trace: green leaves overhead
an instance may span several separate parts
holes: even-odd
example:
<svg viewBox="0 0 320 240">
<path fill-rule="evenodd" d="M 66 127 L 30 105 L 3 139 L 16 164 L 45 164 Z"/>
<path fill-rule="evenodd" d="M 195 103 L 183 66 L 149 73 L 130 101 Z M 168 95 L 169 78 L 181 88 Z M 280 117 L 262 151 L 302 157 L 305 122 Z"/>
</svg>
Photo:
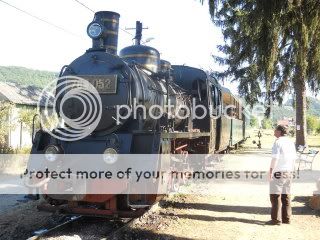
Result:
<svg viewBox="0 0 320 240">
<path fill-rule="evenodd" d="M 320 67 L 320 2 L 315 0 L 230 0 L 228 1 L 222 1 L 217 10 L 213 15 L 215 18 L 214 23 L 222 28 L 225 43 L 218 49 L 224 54 L 224 58 L 218 57 L 215 58 L 219 63 L 228 66 L 227 70 L 218 75 L 239 82 L 239 92 L 251 105 L 263 96 L 268 104 L 272 99 L 282 103 L 284 93 L 291 89 L 296 82 L 306 81 L 314 92 L 319 89 Z M 210 0 L 210 5 L 216 6 L 217 1 Z"/>
</svg>

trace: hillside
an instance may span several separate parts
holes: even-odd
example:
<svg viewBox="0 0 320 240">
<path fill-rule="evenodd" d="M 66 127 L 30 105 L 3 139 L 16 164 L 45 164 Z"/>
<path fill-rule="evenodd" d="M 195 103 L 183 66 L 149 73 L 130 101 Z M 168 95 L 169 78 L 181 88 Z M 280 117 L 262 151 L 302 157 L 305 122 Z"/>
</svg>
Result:
<svg viewBox="0 0 320 240">
<path fill-rule="evenodd" d="M 12 82 L 27 86 L 31 85 L 39 87 L 43 87 L 47 85 L 51 81 L 56 78 L 58 74 L 54 72 L 37 70 L 30 69 L 22 67 L 12 66 L 0 66 L 0 82 Z M 292 106 L 292 99 L 290 99 L 282 106 L 274 106 L 273 111 L 273 119 L 276 121 L 285 117 L 295 117 L 295 112 Z M 313 115 L 320 116 L 320 100 L 312 97 L 308 97 L 308 114 Z"/>
<path fill-rule="evenodd" d="M 0 81 L 3 82 L 12 82 L 27 86 L 30 85 L 36 86 L 38 87 L 42 87 L 46 86 L 49 82 L 56 78 L 57 74 L 58 73 L 47 71 L 43 71 L 30 69 L 22 67 L 12 66 L 0 66 Z"/>
<path fill-rule="evenodd" d="M 308 113 L 313 115 L 320 116 L 320 101 L 317 99 L 309 97 L 308 99 L 309 101 L 308 106 L 309 110 L 308 108 Z"/>
<path fill-rule="evenodd" d="M 292 102 L 294 101 L 291 99 L 290 99 L 282 106 L 274 106 L 273 111 L 273 119 L 277 121 L 277 120 L 282 119 L 285 117 L 295 117 L 295 111 L 292 106 L 293 106 Z M 312 97 L 308 97 L 308 112 L 307 110 L 308 115 L 314 115 L 320 117 L 320 100 L 317 99 Z"/>
</svg>

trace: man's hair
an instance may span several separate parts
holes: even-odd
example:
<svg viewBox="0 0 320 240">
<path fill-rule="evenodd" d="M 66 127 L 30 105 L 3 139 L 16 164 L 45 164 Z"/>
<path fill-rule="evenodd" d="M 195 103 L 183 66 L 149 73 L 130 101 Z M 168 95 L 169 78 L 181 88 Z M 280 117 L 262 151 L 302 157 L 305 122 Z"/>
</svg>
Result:
<svg viewBox="0 0 320 240">
<path fill-rule="evenodd" d="M 283 125 L 278 125 L 276 128 L 276 130 L 281 132 L 281 136 L 283 136 L 287 135 L 288 131 L 287 132 L 287 127 Z"/>
</svg>

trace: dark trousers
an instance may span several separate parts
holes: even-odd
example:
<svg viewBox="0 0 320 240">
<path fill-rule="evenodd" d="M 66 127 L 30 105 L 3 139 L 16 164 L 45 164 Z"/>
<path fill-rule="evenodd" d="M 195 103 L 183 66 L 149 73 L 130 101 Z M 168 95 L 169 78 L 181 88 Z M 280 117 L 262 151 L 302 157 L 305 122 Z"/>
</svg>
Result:
<svg viewBox="0 0 320 240">
<path fill-rule="evenodd" d="M 273 177 L 274 177 L 272 181 L 270 183 L 270 199 L 272 207 L 271 210 L 271 219 L 274 221 L 281 221 L 285 223 L 289 222 L 292 214 L 290 194 L 291 193 L 291 189 L 292 173 L 290 172 L 276 172 Z"/>
<path fill-rule="evenodd" d="M 271 219 L 274 221 L 276 221 L 289 222 L 292 214 L 291 203 L 290 195 L 288 194 L 270 194 L 271 206 L 272 204 L 271 213 Z M 281 215 L 281 219 L 280 217 Z"/>
</svg>

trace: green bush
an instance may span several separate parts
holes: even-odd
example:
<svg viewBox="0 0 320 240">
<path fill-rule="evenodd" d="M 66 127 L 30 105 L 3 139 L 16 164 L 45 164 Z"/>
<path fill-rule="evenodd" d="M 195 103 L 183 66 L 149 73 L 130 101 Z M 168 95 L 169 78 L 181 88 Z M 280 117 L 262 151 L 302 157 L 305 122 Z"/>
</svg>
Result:
<svg viewBox="0 0 320 240">
<path fill-rule="evenodd" d="M 252 116 L 250 120 L 250 126 L 254 128 L 258 127 L 258 119 Z"/>
<path fill-rule="evenodd" d="M 31 147 L 24 147 L 20 149 L 17 149 L 16 152 L 18 154 L 29 154 L 31 151 Z"/>
<path fill-rule="evenodd" d="M 10 147 L 6 146 L 0 146 L 0 154 L 13 154 L 14 153 L 14 149 Z"/>
<path fill-rule="evenodd" d="M 19 110 L 19 122 L 23 123 L 24 126 L 27 127 L 28 130 L 31 130 L 32 128 L 33 122 L 33 118 L 37 113 L 37 109 L 35 108 L 28 108 L 24 107 Z"/>
<path fill-rule="evenodd" d="M 266 118 L 262 120 L 261 124 L 263 129 L 272 129 L 273 127 L 273 123 L 271 119 Z"/>
<path fill-rule="evenodd" d="M 319 118 L 318 118 L 315 116 L 310 115 L 308 116 L 307 117 L 307 129 L 309 134 L 313 134 L 313 133 L 318 131 L 319 130 L 318 128 L 320 127 L 320 123 Z"/>
</svg>

